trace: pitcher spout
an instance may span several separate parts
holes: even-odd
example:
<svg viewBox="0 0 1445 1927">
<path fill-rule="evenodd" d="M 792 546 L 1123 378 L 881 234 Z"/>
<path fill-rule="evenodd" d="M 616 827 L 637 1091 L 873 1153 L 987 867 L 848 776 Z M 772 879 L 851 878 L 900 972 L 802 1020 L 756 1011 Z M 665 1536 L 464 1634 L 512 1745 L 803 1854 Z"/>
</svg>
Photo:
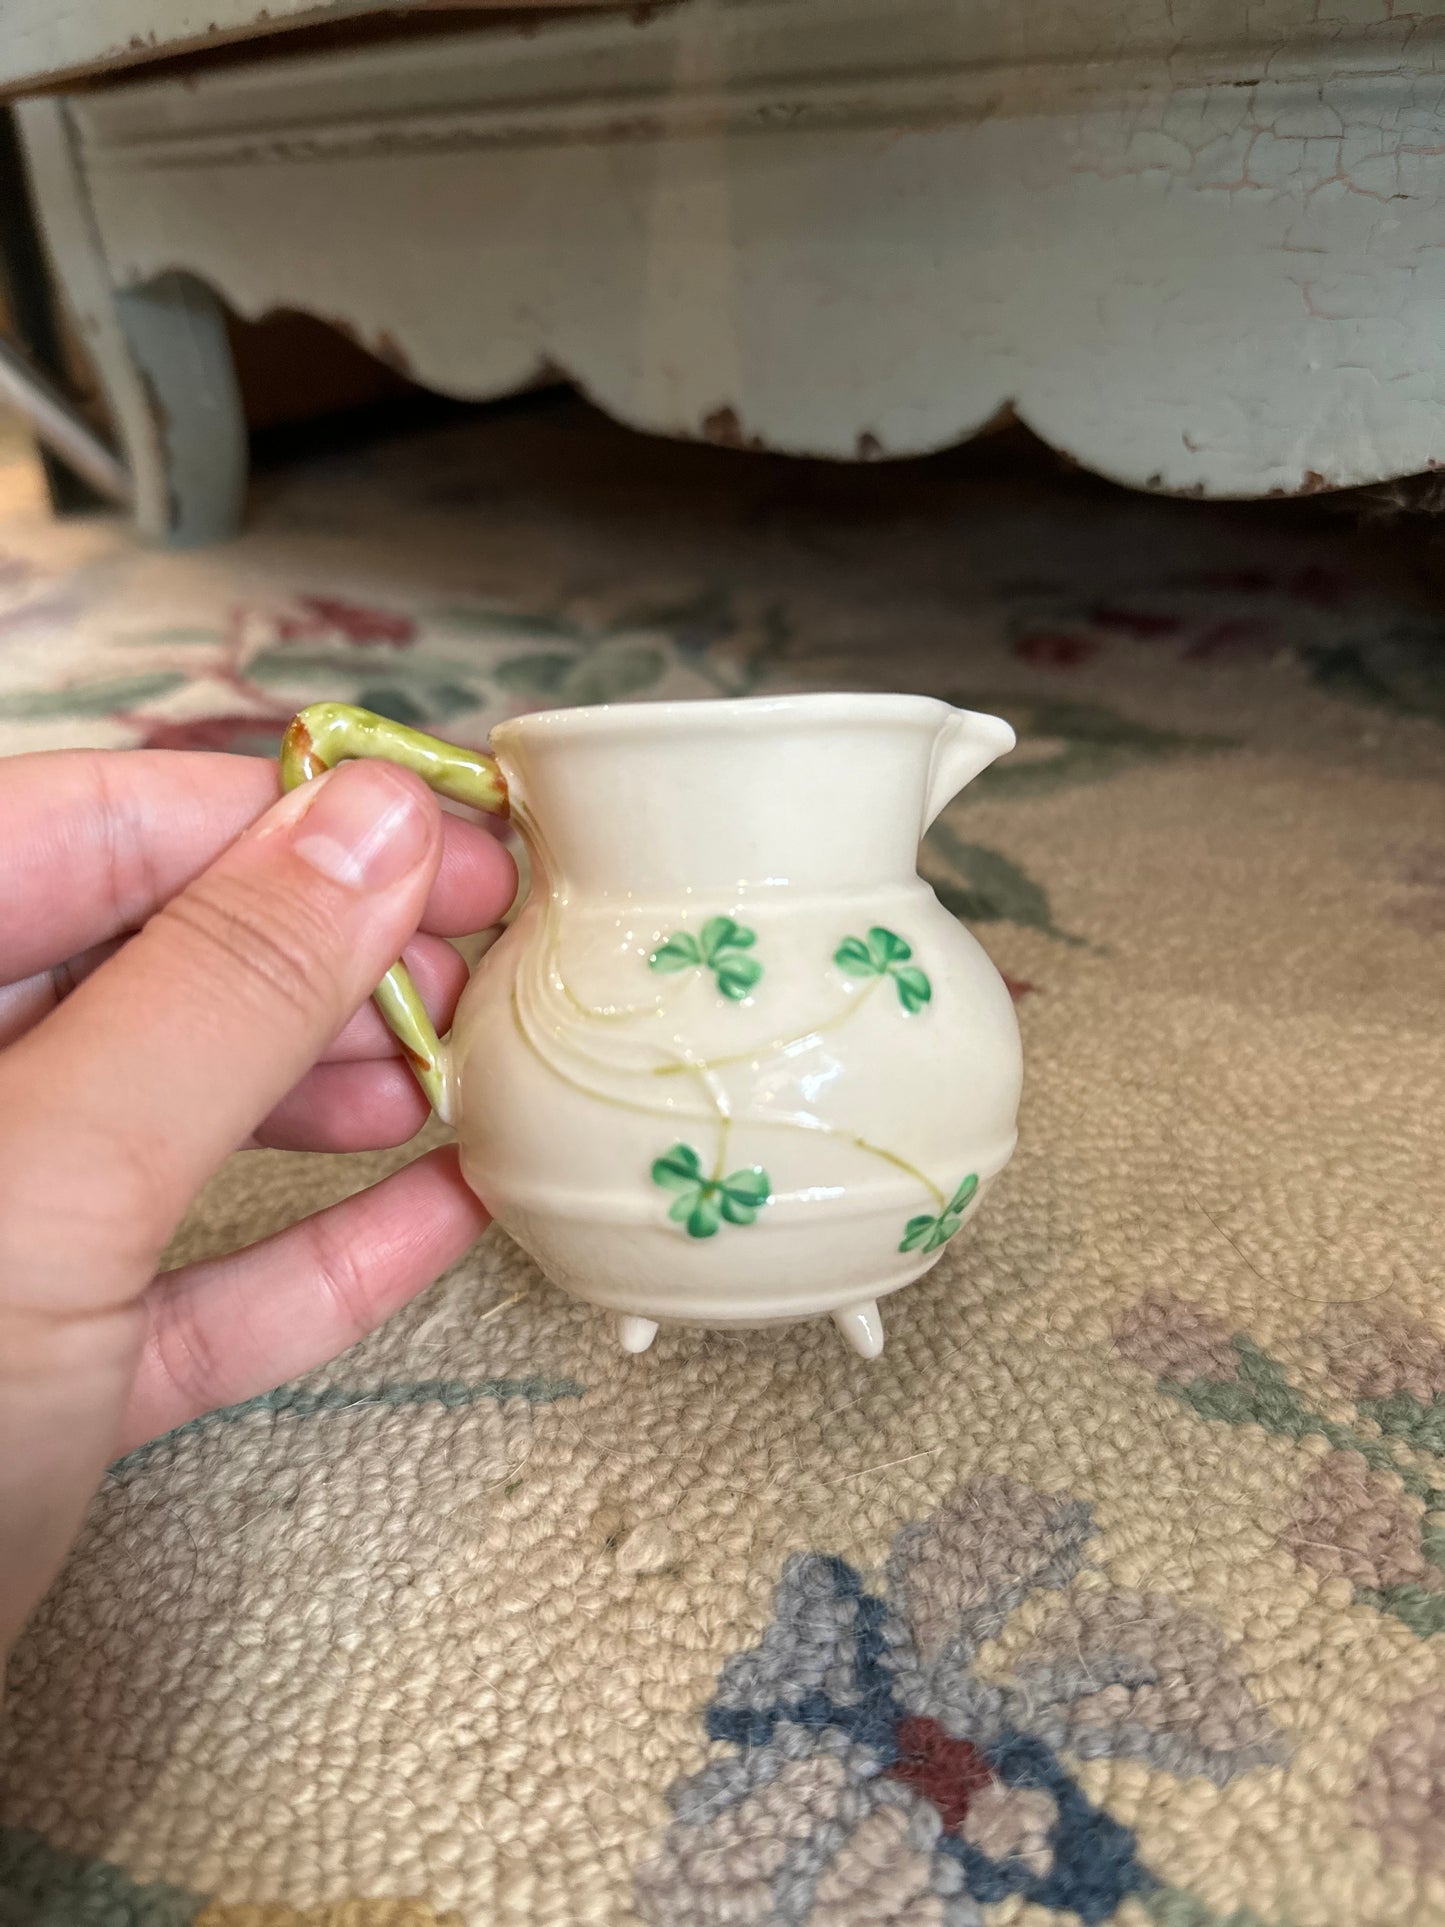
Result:
<svg viewBox="0 0 1445 1927">
<path fill-rule="evenodd" d="M 921 832 L 960 788 L 1015 741 L 1009 725 L 923 695 L 865 692 L 814 692 L 742 699 L 587 707 L 530 714 L 498 724 L 491 738 L 514 812 L 555 892 L 647 904 L 670 901 L 682 892 L 739 900 L 743 892 L 788 886 L 801 892 L 875 889 L 884 878 L 913 876 Z"/>
<path fill-rule="evenodd" d="M 985 713 L 955 709 L 938 729 L 927 786 L 925 827 L 931 824 L 962 789 L 994 761 L 1014 748 L 1017 738 L 1011 726 L 1000 718 Z"/>
</svg>

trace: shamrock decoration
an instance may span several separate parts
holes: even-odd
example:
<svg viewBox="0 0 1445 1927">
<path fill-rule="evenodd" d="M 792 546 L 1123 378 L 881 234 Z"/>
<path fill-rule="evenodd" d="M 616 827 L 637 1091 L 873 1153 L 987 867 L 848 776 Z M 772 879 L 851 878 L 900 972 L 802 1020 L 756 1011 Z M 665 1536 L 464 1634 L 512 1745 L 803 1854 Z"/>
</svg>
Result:
<svg viewBox="0 0 1445 1927">
<path fill-rule="evenodd" d="M 978 1189 L 979 1180 L 977 1174 L 970 1174 L 962 1182 L 943 1210 L 938 1215 L 920 1214 L 909 1221 L 899 1249 L 904 1253 L 922 1249 L 926 1253 L 937 1251 L 961 1228 L 962 1216 Z"/>
<path fill-rule="evenodd" d="M 912 1015 L 931 1000 L 931 984 L 925 973 L 909 961 L 913 954 L 910 946 L 903 938 L 884 928 L 876 926 L 870 929 L 866 940 L 855 937 L 845 938 L 835 953 L 833 962 L 845 975 L 861 978 L 891 977 L 895 983 L 903 1008 Z"/>
<path fill-rule="evenodd" d="M 727 916 L 710 917 L 696 937 L 686 931 L 673 933 L 649 958 L 651 969 L 671 973 L 702 967 L 712 969 L 719 991 L 732 1001 L 740 1001 L 748 995 L 762 976 L 762 966 L 745 952 L 756 942 L 756 933 Z"/>
<path fill-rule="evenodd" d="M 684 1225 L 691 1238 L 713 1237 L 724 1220 L 737 1226 L 754 1224 L 759 1211 L 771 1200 L 770 1179 L 760 1166 L 738 1170 L 723 1178 L 706 1178 L 699 1155 L 691 1146 L 680 1142 L 653 1163 L 650 1174 L 655 1183 L 677 1194 L 667 1213 L 670 1220 Z"/>
</svg>

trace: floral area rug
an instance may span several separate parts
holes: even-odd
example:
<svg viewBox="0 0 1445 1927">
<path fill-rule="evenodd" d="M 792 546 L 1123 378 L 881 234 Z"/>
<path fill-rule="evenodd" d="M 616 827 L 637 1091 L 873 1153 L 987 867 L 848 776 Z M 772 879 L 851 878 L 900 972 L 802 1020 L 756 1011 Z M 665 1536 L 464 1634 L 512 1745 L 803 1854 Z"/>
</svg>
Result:
<svg viewBox="0 0 1445 1927">
<path fill-rule="evenodd" d="M 1019 1154 L 985 1211 L 926 1281 L 886 1304 L 887 1350 L 864 1364 L 824 1324 L 734 1337 L 667 1331 L 644 1358 L 623 1357 L 605 1320 L 557 1293 L 496 1233 L 385 1331 L 309 1379 L 189 1427 L 113 1468 L 72 1561 L 15 1658 L 0 1747 L 0 1922 L 119 1927 L 966 1927 L 1114 1922 L 1130 1927 L 1412 1927 L 1445 1921 L 1445 601 L 1419 531 L 1374 530 L 1329 505 L 1218 509 L 1121 495 L 1001 439 L 919 465 L 837 471 L 637 440 L 570 402 L 538 401 L 270 473 L 244 539 L 194 556 L 146 553 L 111 521 L 54 524 L 18 484 L 0 525 L 0 749 L 147 743 L 266 753 L 298 704 L 337 695 L 476 741 L 498 717 L 539 704 L 833 686 L 922 689 L 1010 716 L 1022 746 L 949 809 L 925 851 L 926 874 L 993 952 L 1018 1001 L 1028 1072 Z M 396 1159 L 239 1158 L 214 1181 L 176 1243 L 177 1258 L 235 1245 L 348 1191 Z"/>
</svg>

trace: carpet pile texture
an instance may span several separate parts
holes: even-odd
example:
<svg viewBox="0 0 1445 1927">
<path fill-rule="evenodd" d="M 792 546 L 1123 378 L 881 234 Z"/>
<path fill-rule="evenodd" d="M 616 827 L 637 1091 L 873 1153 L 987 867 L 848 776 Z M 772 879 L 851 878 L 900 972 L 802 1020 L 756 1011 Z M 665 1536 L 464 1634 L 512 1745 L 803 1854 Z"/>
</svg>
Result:
<svg viewBox="0 0 1445 1927">
<path fill-rule="evenodd" d="M 334 450 L 262 478 L 246 536 L 198 555 L 151 554 L 108 519 L 57 524 L 18 475 L 0 500 L 0 751 L 137 742 L 265 754 L 295 707 L 338 695 L 476 742 L 500 716 L 558 703 L 825 687 L 921 689 L 1010 717 L 1022 744 L 944 815 L 923 868 L 993 953 L 1017 1001 L 1028 1067 L 1019 1153 L 986 1209 L 925 1282 L 886 1304 L 887 1350 L 864 1364 L 823 1324 L 735 1337 L 668 1331 L 639 1359 L 494 1232 L 399 1319 L 324 1371 L 142 1449 L 112 1468 L 70 1564 L 16 1654 L 0 1734 L 0 1921 L 56 1927 L 1027 1927 L 1426 1927 L 1445 1918 L 1445 595 L 1418 529 L 1376 531 L 1329 507 L 1226 509 L 1129 497 L 1001 441 L 895 469 L 830 470 L 634 439 L 573 403 L 542 401 L 360 448 Z M 178 1260 L 242 1243 L 365 1183 L 410 1153 L 340 1159 L 245 1155 L 218 1175 L 176 1240 Z"/>
</svg>

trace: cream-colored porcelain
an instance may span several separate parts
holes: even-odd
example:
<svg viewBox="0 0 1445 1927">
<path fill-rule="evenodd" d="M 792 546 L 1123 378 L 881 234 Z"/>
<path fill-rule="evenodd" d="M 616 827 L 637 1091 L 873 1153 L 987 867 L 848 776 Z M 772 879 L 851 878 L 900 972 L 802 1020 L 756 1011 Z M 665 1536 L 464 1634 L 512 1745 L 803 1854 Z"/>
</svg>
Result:
<svg viewBox="0 0 1445 1927">
<path fill-rule="evenodd" d="M 511 721 L 494 731 L 493 755 L 462 749 L 346 704 L 314 704 L 288 729 L 280 764 L 288 789 L 353 756 L 380 756 L 405 764 L 445 796 L 511 816 L 528 844 L 533 886 L 520 916 L 478 964 L 448 1040 L 440 1041 L 403 966 L 389 972 L 376 998 L 439 1112 L 457 1128 L 466 1178 L 503 1225 L 559 1285 L 618 1314 L 623 1347 L 644 1351 L 663 1320 L 726 1328 L 831 1314 L 856 1351 L 871 1358 L 883 1347 L 877 1299 L 920 1277 L 973 1212 L 1012 1152 L 1022 1064 L 1011 998 L 985 954 L 915 873 L 919 839 L 943 805 L 1015 740 L 1007 723 L 918 696 L 831 694 L 560 710 Z"/>
<path fill-rule="evenodd" d="M 1014 1146 L 1022 1061 L 1011 999 L 990 960 L 915 873 L 919 837 L 944 803 L 1015 740 L 1006 723 L 915 696 L 817 695 L 741 701 L 592 708 L 528 716 L 497 728 L 492 744 L 534 864 L 534 892 L 515 924 L 484 958 L 461 1002 L 449 1047 L 448 1090 L 467 1178 L 501 1223 L 559 1286 L 618 1314 L 623 1345 L 642 1351 L 662 1321 L 744 1327 L 830 1313 L 858 1352 L 874 1357 L 883 1345 L 876 1300 L 923 1274 L 1005 1164 Z"/>
</svg>

